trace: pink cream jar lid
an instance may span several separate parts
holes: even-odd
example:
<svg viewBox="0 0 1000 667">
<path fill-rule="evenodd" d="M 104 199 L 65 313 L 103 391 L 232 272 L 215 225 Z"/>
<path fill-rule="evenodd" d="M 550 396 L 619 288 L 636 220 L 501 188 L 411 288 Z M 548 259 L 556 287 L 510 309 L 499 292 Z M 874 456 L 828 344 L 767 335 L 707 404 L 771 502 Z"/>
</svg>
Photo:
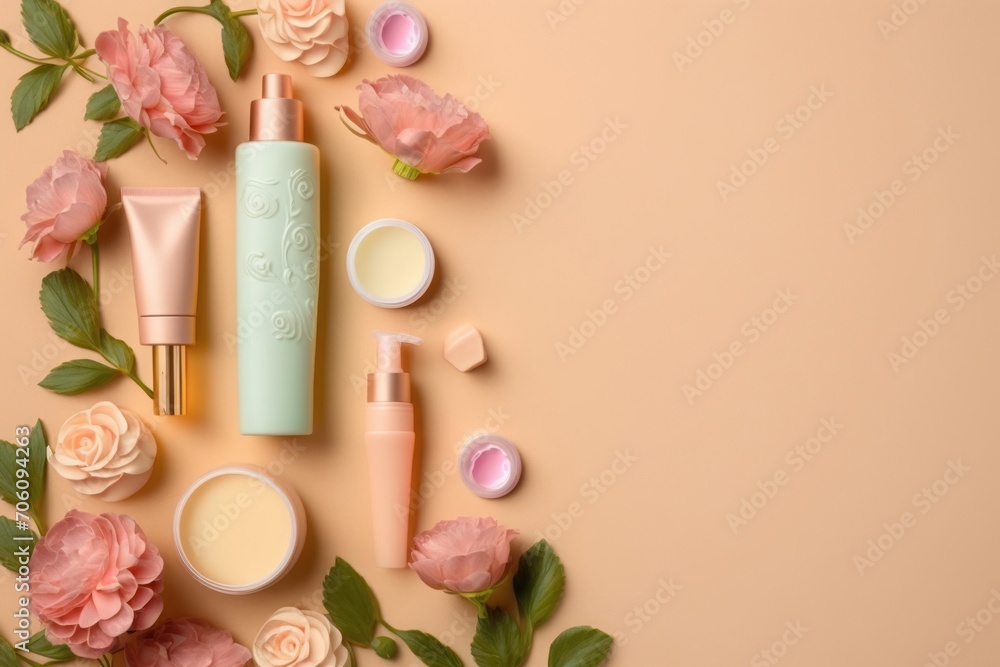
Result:
<svg viewBox="0 0 1000 667">
<path fill-rule="evenodd" d="M 372 13 L 367 24 L 367 35 L 370 47 L 379 59 L 389 65 L 403 67 L 411 65 L 422 57 L 427 47 L 429 38 L 427 24 L 422 14 L 410 4 L 396 0 L 390 0 L 378 6 Z"/>
</svg>

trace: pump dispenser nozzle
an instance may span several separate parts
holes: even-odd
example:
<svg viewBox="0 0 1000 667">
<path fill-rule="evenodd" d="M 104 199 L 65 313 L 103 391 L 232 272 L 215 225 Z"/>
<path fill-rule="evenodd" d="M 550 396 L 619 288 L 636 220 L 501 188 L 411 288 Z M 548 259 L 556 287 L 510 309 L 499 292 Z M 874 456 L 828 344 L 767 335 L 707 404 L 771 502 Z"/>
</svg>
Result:
<svg viewBox="0 0 1000 667">
<path fill-rule="evenodd" d="M 419 345 L 423 340 L 410 334 L 384 331 L 374 331 L 373 335 L 377 341 L 376 371 L 368 375 L 368 402 L 410 402 L 410 389 L 409 374 L 402 371 L 401 348 L 403 343 Z"/>
</svg>

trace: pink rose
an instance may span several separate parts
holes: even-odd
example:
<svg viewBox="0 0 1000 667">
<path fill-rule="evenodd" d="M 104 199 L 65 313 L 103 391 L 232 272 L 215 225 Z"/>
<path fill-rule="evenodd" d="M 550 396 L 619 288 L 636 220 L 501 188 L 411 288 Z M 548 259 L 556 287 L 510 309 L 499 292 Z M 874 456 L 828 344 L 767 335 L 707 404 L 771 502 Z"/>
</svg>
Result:
<svg viewBox="0 0 1000 667">
<path fill-rule="evenodd" d="M 275 54 L 285 62 L 297 61 L 305 65 L 310 75 L 317 77 L 329 77 L 338 72 L 346 62 L 349 50 L 348 26 L 344 0 L 258 0 L 258 17 L 262 37 Z"/>
<path fill-rule="evenodd" d="M 157 450 L 155 439 L 137 415 L 105 401 L 95 404 L 92 408 L 76 413 L 62 425 L 55 445 L 50 445 L 47 454 L 48 462 L 59 475 L 70 481 L 77 492 L 111 502 L 122 500 L 136 493 L 149 479 Z"/>
<path fill-rule="evenodd" d="M 35 548 L 30 563 L 31 609 L 45 625 L 47 638 L 54 644 L 67 644 L 76 656 L 97 658 L 116 647 L 118 639 L 127 632 L 143 630 L 153 625 L 164 607 L 161 599 L 163 562 L 156 547 L 147 541 L 144 533 L 131 517 L 108 513 L 97 515 L 71 510 L 64 518 L 52 526 Z"/>
<path fill-rule="evenodd" d="M 206 72 L 180 39 L 165 27 L 158 26 L 150 30 L 140 26 L 137 37 L 128 31 L 128 22 L 120 17 L 117 31 L 105 31 L 98 35 L 94 46 L 98 55 L 107 66 L 108 76 L 121 101 L 125 113 L 155 135 L 174 140 L 190 159 L 196 159 L 205 145 L 203 134 L 213 133 L 224 123 L 219 121 L 223 115 L 216 90 L 209 81 Z"/>
<path fill-rule="evenodd" d="M 267 620 L 258 633 L 253 645 L 253 657 L 258 667 L 344 667 L 348 661 L 349 656 L 342 634 L 324 615 L 317 612 L 289 607 L 280 608 Z"/>
<path fill-rule="evenodd" d="M 213 626 L 204 620 L 193 618 L 172 618 L 164 621 L 151 631 L 130 637 L 125 646 L 125 660 L 127 667 L 242 667 L 252 656 L 247 648 L 235 643 L 230 632 Z"/>
<path fill-rule="evenodd" d="M 518 531 L 505 529 L 492 518 L 477 518 L 461 517 L 455 520 L 439 522 L 431 529 L 415 536 L 410 566 L 429 587 L 461 594 L 474 594 L 489 590 L 496 586 L 507 574 L 510 557 L 510 544 Z"/>
<path fill-rule="evenodd" d="M 366 80 L 360 85 L 359 114 L 349 107 L 337 107 L 347 118 L 344 122 L 353 132 L 377 145 L 397 158 L 392 171 L 413 180 L 421 173 L 467 172 L 482 161 L 474 156 L 481 142 L 490 138 L 489 130 L 484 120 L 478 113 L 470 111 L 449 94 L 442 98 L 420 80 L 404 75 L 392 75 L 373 82 Z"/>
<path fill-rule="evenodd" d="M 107 194 L 104 184 L 108 165 L 83 157 L 75 152 L 67 150 L 28 187 L 26 193 L 27 212 L 20 218 L 27 224 L 27 231 L 19 247 L 34 242 L 31 258 L 49 262 L 64 256 L 69 259 L 79 247 L 81 237 L 102 219 L 107 206 Z"/>
</svg>

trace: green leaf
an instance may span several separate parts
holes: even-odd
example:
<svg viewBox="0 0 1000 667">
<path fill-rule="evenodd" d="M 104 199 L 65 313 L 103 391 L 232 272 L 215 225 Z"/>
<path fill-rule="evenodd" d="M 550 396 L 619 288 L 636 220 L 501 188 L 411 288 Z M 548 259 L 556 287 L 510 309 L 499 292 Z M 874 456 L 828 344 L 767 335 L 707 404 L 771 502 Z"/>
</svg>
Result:
<svg viewBox="0 0 1000 667">
<path fill-rule="evenodd" d="M 141 125 L 129 117 L 107 122 L 103 125 L 94 157 L 95 161 L 104 161 L 118 157 L 123 154 L 141 140 L 145 132 Z"/>
<path fill-rule="evenodd" d="M 118 374 L 118 370 L 99 362 L 87 359 L 80 359 L 62 363 L 55 367 L 38 385 L 57 394 L 70 395 L 75 395 L 104 385 Z"/>
<path fill-rule="evenodd" d="M 20 131 L 30 123 L 40 111 L 46 107 L 52 95 L 58 88 L 65 70 L 66 66 L 44 64 L 36 67 L 20 77 L 19 82 L 14 88 L 11 98 L 11 111 L 16 130 Z"/>
<path fill-rule="evenodd" d="M 462 667 L 463 663 L 454 650 L 446 646 L 433 636 L 427 633 L 416 630 L 394 630 L 394 632 L 424 664 L 433 667 Z"/>
<path fill-rule="evenodd" d="M 16 492 L 16 468 L 18 467 L 16 454 L 17 446 L 13 443 L 0 440 L 0 497 L 5 502 L 11 505 L 16 505 L 17 501 Z"/>
<path fill-rule="evenodd" d="M 27 467 L 29 484 L 29 492 L 31 511 L 33 515 L 41 515 L 41 505 L 44 499 L 46 480 L 46 467 L 47 441 L 42 424 L 39 418 L 33 427 L 29 438 Z"/>
<path fill-rule="evenodd" d="M 101 352 L 104 357 L 119 370 L 126 374 L 134 371 L 135 361 L 135 356 L 132 348 L 123 341 L 112 336 L 106 330 L 101 329 L 100 337 L 101 345 Z"/>
<path fill-rule="evenodd" d="M 20 665 L 20 661 L 12 645 L 4 638 L 0 636 L 0 666 L 7 667 L 17 667 Z"/>
<path fill-rule="evenodd" d="M 118 95 L 113 86 L 109 84 L 97 92 L 90 96 L 86 105 L 85 120 L 109 120 L 117 116 L 121 108 L 121 104 Z"/>
<path fill-rule="evenodd" d="M 331 621 L 349 641 L 364 646 L 370 646 L 373 642 L 378 612 L 378 606 L 370 587 L 361 575 L 357 573 L 350 564 L 338 557 L 323 582 L 323 602 Z"/>
<path fill-rule="evenodd" d="M 608 658 L 613 642 L 613 638 L 603 631 L 587 626 L 577 626 L 568 629 L 561 633 L 553 642 L 550 648 L 548 662 L 549 667 L 596 667 L 604 662 Z"/>
<path fill-rule="evenodd" d="M 71 57 L 79 44 L 76 28 L 64 8 L 55 0 L 22 0 L 21 9 L 21 18 L 29 38 L 41 51 L 48 55 L 65 58 Z"/>
<path fill-rule="evenodd" d="M 0 47 L 10 46 L 11 42 L 9 34 L 5 30 L 0 30 Z"/>
<path fill-rule="evenodd" d="M 505 610 L 498 608 L 493 608 L 488 611 L 487 617 L 478 619 L 476 633 L 470 646 L 473 657 L 479 667 L 518 667 L 525 662 L 530 645 L 530 640 L 527 634 L 523 632 L 515 620 Z"/>
<path fill-rule="evenodd" d="M 43 630 L 36 633 L 29 638 L 27 646 L 30 653 L 47 658 L 53 663 L 58 663 L 71 661 L 77 659 L 67 645 L 54 645 L 50 643 Z"/>
<path fill-rule="evenodd" d="M 99 317 L 91 286 L 73 269 L 66 268 L 48 274 L 43 280 L 40 295 L 41 308 L 48 319 L 51 327 L 58 336 L 79 347 L 100 352 L 100 332 Z"/>
<path fill-rule="evenodd" d="M 513 584 L 515 594 L 521 615 L 533 628 L 538 626 L 552 614 L 559 602 L 565 590 L 565 575 L 564 566 L 547 541 L 540 540 L 521 556 Z"/>
<path fill-rule="evenodd" d="M 16 573 L 22 564 L 21 559 L 30 558 L 31 551 L 38 540 L 38 536 L 32 530 L 19 528 L 14 519 L 6 516 L 0 516 L 0 564 Z M 29 536 L 28 540 L 19 540 L 14 538 Z M 24 552 L 27 547 L 27 553 Z"/>
<path fill-rule="evenodd" d="M 220 19 L 222 26 L 222 42 L 225 60 L 231 79 L 235 82 L 239 77 L 249 58 L 252 48 L 252 41 L 248 32 L 239 20 L 233 17 L 227 7 L 226 11 L 227 17 Z M 213 5 L 217 4 L 217 0 L 213 0 Z"/>
</svg>

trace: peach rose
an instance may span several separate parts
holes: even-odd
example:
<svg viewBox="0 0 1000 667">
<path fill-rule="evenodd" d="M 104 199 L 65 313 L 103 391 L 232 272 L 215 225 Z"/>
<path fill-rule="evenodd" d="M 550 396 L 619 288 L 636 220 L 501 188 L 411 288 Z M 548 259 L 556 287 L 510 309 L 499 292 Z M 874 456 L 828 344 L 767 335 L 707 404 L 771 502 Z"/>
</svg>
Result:
<svg viewBox="0 0 1000 667">
<path fill-rule="evenodd" d="M 223 115 L 216 90 L 208 79 L 206 72 L 180 38 L 161 25 L 149 30 L 141 26 L 137 36 L 129 32 L 127 21 L 119 17 L 117 31 L 101 32 L 95 41 L 96 52 L 107 67 L 108 77 L 120 100 L 125 113 L 155 135 L 174 140 L 190 159 L 196 159 L 206 144 L 202 135 L 214 132 L 225 123 L 220 121 Z"/>
<path fill-rule="evenodd" d="M 438 522 L 432 529 L 418 534 L 414 539 L 414 545 L 411 555 L 410 566 L 428 586 L 436 589 L 465 595 L 480 593 L 494 588 L 507 574 L 510 557 L 510 544 L 518 531 L 505 529 L 492 518 L 477 518 L 461 517 L 455 520 Z"/>
<path fill-rule="evenodd" d="M 345 0 L 258 0 L 258 17 L 262 37 L 275 54 L 285 62 L 297 61 L 306 66 L 309 74 L 316 77 L 328 77 L 337 73 L 346 62 L 349 50 L 348 23 L 345 12 Z"/>
<path fill-rule="evenodd" d="M 30 609 L 44 624 L 47 638 L 54 644 L 66 644 L 78 657 L 97 658 L 118 647 L 119 640 L 125 633 L 147 629 L 154 624 L 163 608 L 161 596 L 163 561 L 158 551 L 131 517 L 108 513 L 97 515 L 71 510 L 63 519 L 55 523 L 35 547 L 30 562 Z"/>
<path fill-rule="evenodd" d="M 235 643 L 230 632 L 213 626 L 204 620 L 193 618 L 172 618 L 164 621 L 151 631 L 130 637 L 125 646 L 125 662 L 128 667 L 242 667 L 250 658 L 250 652 L 242 645 Z"/>
<path fill-rule="evenodd" d="M 348 655 L 341 632 L 323 615 L 317 612 L 288 607 L 279 609 L 264 623 L 253 643 L 253 656 L 258 667 L 342 667 L 347 663 Z"/>
<path fill-rule="evenodd" d="M 105 401 L 97 404 L 70 417 L 61 428 L 55 445 L 50 445 L 47 455 L 48 462 L 58 474 L 70 481 L 77 492 L 111 502 L 122 500 L 136 493 L 149 479 L 157 451 L 155 439 L 137 415 Z"/>
<path fill-rule="evenodd" d="M 377 145 L 397 158 L 392 170 L 399 175 L 412 180 L 422 173 L 467 172 L 482 161 L 474 156 L 481 142 L 490 138 L 488 126 L 480 114 L 470 111 L 449 94 L 442 98 L 420 80 L 404 75 L 392 75 L 373 82 L 366 80 L 359 86 L 359 114 L 349 107 L 337 107 L 348 120 L 341 119 L 353 132 Z"/>
<path fill-rule="evenodd" d="M 19 247 L 33 243 L 31 258 L 47 262 L 63 257 L 71 258 L 81 243 L 80 238 L 103 218 L 107 205 L 107 194 L 104 183 L 108 166 L 84 157 L 73 151 L 67 150 L 26 189 L 26 202 L 28 210 L 20 219 L 29 227 Z"/>
</svg>

